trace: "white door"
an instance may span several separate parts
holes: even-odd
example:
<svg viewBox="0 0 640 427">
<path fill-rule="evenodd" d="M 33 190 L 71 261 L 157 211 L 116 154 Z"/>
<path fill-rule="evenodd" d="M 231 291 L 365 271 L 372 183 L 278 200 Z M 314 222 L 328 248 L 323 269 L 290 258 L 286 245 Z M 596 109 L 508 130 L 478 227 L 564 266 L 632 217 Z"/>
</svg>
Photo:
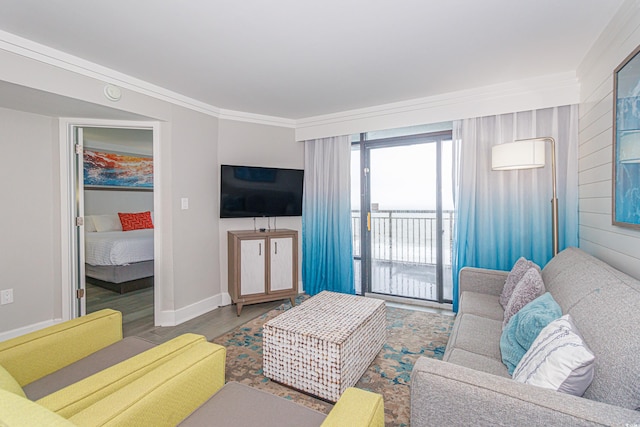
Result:
<svg viewBox="0 0 640 427">
<path fill-rule="evenodd" d="M 74 179 L 76 187 L 75 209 L 75 215 L 73 227 L 77 230 L 74 234 L 76 237 L 77 256 L 74 263 L 74 267 L 77 274 L 77 282 L 75 285 L 76 309 L 79 316 L 84 316 L 86 313 L 86 289 L 85 270 L 84 255 L 85 251 L 84 206 L 84 180 L 83 157 L 83 144 L 84 140 L 82 127 L 75 127 L 73 136 L 74 140 L 75 158 L 75 175 Z"/>
<path fill-rule="evenodd" d="M 262 294 L 266 292 L 265 279 L 265 273 L 266 263 L 265 259 L 266 239 L 253 239 L 249 240 L 240 240 L 240 295 Z"/>
<path fill-rule="evenodd" d="M 274 238 L 270 239 L 270 291 L 290 290 L 294 288 L 293 277 L 293 237 L 284 237 L 282 238 Z"/>
</svg>

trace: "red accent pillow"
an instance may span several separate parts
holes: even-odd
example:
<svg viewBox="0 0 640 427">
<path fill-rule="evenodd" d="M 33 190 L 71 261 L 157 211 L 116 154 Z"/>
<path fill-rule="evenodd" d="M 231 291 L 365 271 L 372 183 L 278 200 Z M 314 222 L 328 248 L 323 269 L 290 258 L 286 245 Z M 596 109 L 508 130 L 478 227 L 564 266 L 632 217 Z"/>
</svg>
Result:
<svg viewBox="0 0 640 427">
<path fill-rule="evenodd" d="M 154 229 L 150 211 L 145 212 L 135 213 L 118 213 L 119 218 L 122 226 L 123 231 L 129 231 L 139 229 Z"/>
</svg>

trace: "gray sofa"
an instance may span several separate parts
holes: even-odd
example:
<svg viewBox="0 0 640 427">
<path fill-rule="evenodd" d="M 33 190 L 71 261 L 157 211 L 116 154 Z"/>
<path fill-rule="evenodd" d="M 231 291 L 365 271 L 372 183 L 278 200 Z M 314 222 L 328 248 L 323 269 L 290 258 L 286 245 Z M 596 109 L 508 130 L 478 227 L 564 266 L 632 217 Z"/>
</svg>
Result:
<svg viewBox="0 0 640 427">
<path fill-rule="evenodd" d="M 515 426 L 523 425 L 568 426 L 603 425 L 640 426 L 640 381 L 640 282 L 576 248 L 568 248 L 557 255 L 542 270 L 543 283 L 562 309 L 563 314 L 570 314 L 587 344 L 596 356 L 594 379 L 582 398 L 513 381 L 501 359 L 499 343 L 502 331 L 503 310 L 499 302 L 499 297 L 508 272 L 473 268 L 462 268 L 459 279 L 461 297 L 459 311 L 442 361 L 421 357 L 414 367 L 411 378 L 411 426 L 470 425 Z"/>
</svg>

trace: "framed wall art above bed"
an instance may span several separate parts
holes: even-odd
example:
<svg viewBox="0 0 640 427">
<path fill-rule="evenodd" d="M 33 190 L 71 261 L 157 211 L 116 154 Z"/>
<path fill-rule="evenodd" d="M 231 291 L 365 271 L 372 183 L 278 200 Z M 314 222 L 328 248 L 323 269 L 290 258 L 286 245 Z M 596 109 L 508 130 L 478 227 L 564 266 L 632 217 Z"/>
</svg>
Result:
<svg viewBox="0 0 640 427">
<path fill-rule="evenodd" d="M 130 154 L 84 149 L 83 154 L 84 189 L 134 190 L 141 191 L 153 191 L 153 157 Z"/>
</svg>

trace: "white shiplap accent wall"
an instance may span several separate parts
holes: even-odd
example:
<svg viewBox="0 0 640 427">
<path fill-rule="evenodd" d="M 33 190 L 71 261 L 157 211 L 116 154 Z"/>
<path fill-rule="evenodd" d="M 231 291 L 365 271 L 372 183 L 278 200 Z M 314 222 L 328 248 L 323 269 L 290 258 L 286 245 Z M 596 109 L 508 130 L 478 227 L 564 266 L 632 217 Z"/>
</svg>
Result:
<svg viewBox="0 0 640 427">
<path fill-rule="evenodd" d="M 640 278 L 640 231 L 628 228 L 612 226 L 611 219 L 612 207 L 613 71 L 640 43 L 640 0 L 627 0 L 585 57 L 577 71 L 577 75 L 580 82 L 579 165 L 579 220 L 580 248 L 634 277 Z"/>
</svg>

